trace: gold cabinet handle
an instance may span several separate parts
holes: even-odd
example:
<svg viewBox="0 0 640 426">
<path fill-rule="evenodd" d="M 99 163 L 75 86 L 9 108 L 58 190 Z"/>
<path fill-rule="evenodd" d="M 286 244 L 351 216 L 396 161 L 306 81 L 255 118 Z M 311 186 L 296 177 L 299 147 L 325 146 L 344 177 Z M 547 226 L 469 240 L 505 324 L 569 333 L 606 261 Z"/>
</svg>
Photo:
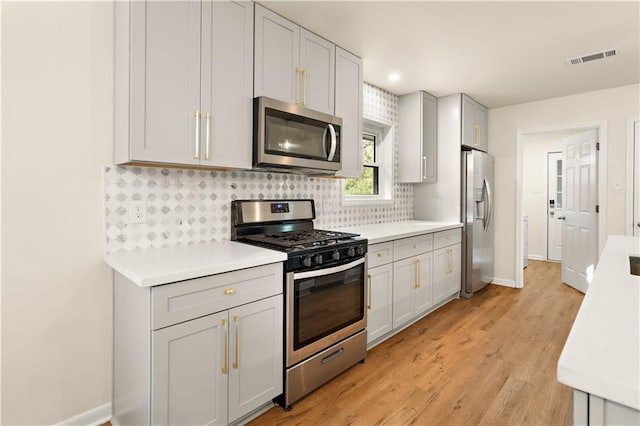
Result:
<svg viewBox="0 0 640 426">
<path fill-rule="evenodd" d="M 418 258 L 417 263 L 417 272 L 416 276 L 417 284 L 417 288 L 419 288 L 421 287 L 420 276 L 420 261 Z"/>
<path fill-rule="evenodd" d="M 420 288 L 420 263 L 419 259 L 414 259 L 413 261 L 415 273 L 415 278 L 413 288 L 416 289 Z"/>
<path fill-rule="evenodd" d="M 476 131 L 476 140 L 475 144 L 476 146 L 479 145 L 480 139 L 480 125 L 474 125 L 474 127 Z"/>
<path fill-rule="evenodd" d="M 299 76 L 300 70 L 297 66 L 295 69 L 296 90 L 295 99 L 295 103 L 296 105 L 299 104 L 300 83 L 300 78 Z"/>
<path fill-rule="evenodd" d="M 199 158 L 200 146 L 200 111 L 196 110 L 197 111 L 194 111 L 193 115 L 195 119 L 195 152 L 193 155 L 194 160 Z"/>
<path fill-rule="evenodd" d="M 368 279 L 368 303 L 367 307 L 370 311 L 372 304 L 371 300 L 372 296 L 371 294 L 372 288 L 372 276 L 369 274 L 367 275 Z"/>
<path fill-rule="evenodd" d="M 307 84 L 307 71 L 303 69 L 302 71 L 301 69 L 301 73 L 304 80 L 303 87 L 303 95 L 302 106 L 306 106 L 306 102 Z"/>
<path fill-rule="evenodd" d="M 227 295 L 231 295 L 235 293 L 233 292 L 235 292 L 233 288 L 227 288 L 224 290 L 224 294 Z"/>
<path fill-rule="evenodd" d="M 381 252 L 377 254 L 377 257 L 381 258 L 382 256 L 383 258 L 383 252 L 382 254 Z"/>
<path fill-rule="evenodd" d="M 209 114 L 208 112 L 204 114 L 205 120 L 205 124 L 206 128 L 205 131 L 206 137 L 205 156 L 205 160 L 209 160 L 210 150 L 210 112 Z"/>
<path fill-rule="evenodd" d="M 234 370 L 239 368 L 239 319 L 237 315 L 234 315 L 233 318 L 235 325 L 235 346 L 234 351 L 235 355 L 233 365 Z"/>
<path fill-rule="evenodd" d="M 224 319 L 222 321 L 222 325 L 224 329 L 224 341 L 223 345 L 224 349 L 223 354 L 224 352 L 223 359 L 224 357 L 223 363 L 222 370 L 221 368 L 222 374 L 227 374 L 228 352 L 228 334 L 227 321 L 228 320 Z"/>
<path fill-rule="evenodd" d="M 452 269 L 452 254 L 453 250 L 452 249 L 448 249 L 447 252 L 447 274 L 451 274 L 453 272 Z"/>
</svg>

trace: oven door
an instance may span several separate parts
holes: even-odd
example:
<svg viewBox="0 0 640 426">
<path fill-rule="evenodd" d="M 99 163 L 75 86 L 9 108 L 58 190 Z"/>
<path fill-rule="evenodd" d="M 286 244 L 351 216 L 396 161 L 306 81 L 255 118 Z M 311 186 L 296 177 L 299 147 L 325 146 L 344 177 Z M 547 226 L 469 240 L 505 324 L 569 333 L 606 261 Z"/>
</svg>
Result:
<svg viewBox="0 0 640 426">
<path fill-rule="evenodd" d="M 318 352 L 366 328 L 366 312 L 365 303 L 367 290 L 365 285 L 366 257 L 348 263 L 333 267 L 306 272 L 291 272 L 287 274 L 286 303 L 287 320 L 286 325 L 286 366 L 290 367 Z"/>
</svg>

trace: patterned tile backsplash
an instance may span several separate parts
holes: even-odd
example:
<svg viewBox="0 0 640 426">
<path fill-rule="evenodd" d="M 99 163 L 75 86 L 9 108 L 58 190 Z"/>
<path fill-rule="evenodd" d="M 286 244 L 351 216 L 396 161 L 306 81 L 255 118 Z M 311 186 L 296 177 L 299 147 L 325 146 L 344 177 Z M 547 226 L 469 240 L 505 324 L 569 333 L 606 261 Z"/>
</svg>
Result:
<svg viewBox="0 0 640 426">
<path fill-rule="evenodd" d="M 237 199 L 261 199 L 314 198 L 316 205 L 315 227 L 323 229 L 339 228 L 357 225 L 407 220 L 412 219 L 413 193 L 411 184 L 394 184 L 393 204 L 357 206 L 342 206 L 342 180 L 311 177 L 302 175 L 252 171 L 211 171 L 164 168 L 117 166 L 104 166 L 105 238 L 105 250 L 107 254 L 125 251 L 143 250 L 152 247 L 169 247 L 177 245 L 189 245 L 229 239 L 230 231 L 230 201 Z M 397 96 L 365 83 L 363 97 L 365 116 L 385 122 L 397 123 L 398 100 Z M 130 201 L 147 200 L 147 221 L 143 224 L 129 224 Z M 397 159 L 394 163 L 394 182 L 397 181 Z M 396 124 L 394 140 L 397 140 L 398 128 Z"/>
</svg>

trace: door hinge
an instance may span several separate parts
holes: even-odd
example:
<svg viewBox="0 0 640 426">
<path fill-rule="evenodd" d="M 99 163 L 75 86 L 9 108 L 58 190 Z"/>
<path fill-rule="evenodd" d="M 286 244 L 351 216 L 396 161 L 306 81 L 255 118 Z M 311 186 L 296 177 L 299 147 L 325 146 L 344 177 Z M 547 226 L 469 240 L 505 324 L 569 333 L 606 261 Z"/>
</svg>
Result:
<svg viewBox="0 0 640 426">
<path fill-rule="evenodd" d="M 600 149 L 600 144 L 598 141 L 596 144 L 596 150 L 599 151 Z"/>
<path fill-rule="evenodd" d="M 599 213 L 599 205 L 596 205 L 595 210 L 596 213 Z"/>
</svg>

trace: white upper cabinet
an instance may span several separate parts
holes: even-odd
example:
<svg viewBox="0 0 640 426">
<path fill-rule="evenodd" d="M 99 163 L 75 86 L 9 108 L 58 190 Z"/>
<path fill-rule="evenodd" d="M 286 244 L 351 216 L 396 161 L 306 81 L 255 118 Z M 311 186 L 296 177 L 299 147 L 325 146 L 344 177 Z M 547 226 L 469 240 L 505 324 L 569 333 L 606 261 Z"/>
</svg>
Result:
<svg viewBox="0 0 640 426">
<path fill-rule="evenodd" d="M 488 150 L 488 131 L 487 108 L 483 106 L 463 93 L 462 98 L 462 135 L 461 144 L 467 147 L 487 152 Z"/>
<path fill-rule="evenodd" d="M 133 1 L 116 3 L 115 163 L 120 164 L 141 162 L 240 168 L 251 168 L 251 139 L 253 44 L 253 6 L 251 2 L 216 1 L 186 2 Z"/>
<path fill-rule="evenodd" d="M 335 57 L 335 115 L 343 119 L 341 131 L 341 156 L 342 170 L 335 175 L 342 177 L 359 178 L 362 174 L 362 134 L 363 112 L 362 108 L 363 90 L 363 74 L 362 59 L 336 46 Z"/>
<path fill-rule="evenodd" d="M 437 99 L 424 91 L 420 91 L 400 96 L 399 103 L 399 126 L 401 130 L 399 140 L 399 182 L 406 183 L 436 182 L 436 139 Z"/>
<path fill-rule="evenodd" d="M 328 114 L 334 114 L 335 45 L 261 6 L 256 3 L 255 8 L 255 55 L 254 96 L 264 96 L 295 104 Z"/>
</svg>

